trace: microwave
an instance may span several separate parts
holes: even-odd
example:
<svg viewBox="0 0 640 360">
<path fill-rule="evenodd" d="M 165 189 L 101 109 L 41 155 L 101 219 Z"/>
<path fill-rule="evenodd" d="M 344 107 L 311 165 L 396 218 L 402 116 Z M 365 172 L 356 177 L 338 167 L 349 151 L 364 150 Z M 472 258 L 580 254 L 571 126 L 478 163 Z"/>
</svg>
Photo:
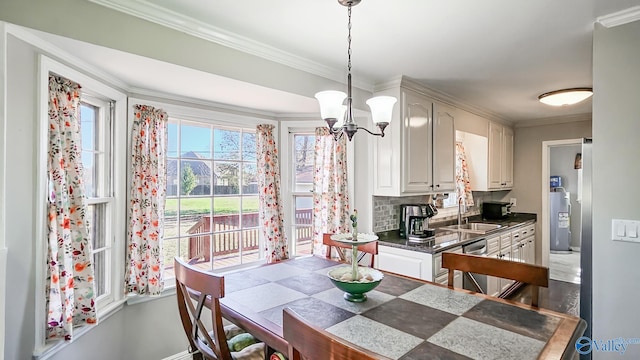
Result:
<svg viewBox="0 0 640 360">
<path fill-rule="evenodd" d="M 485 201 L 482 205 L 482 214 L 483 218 L 488 219 L 500 219 L 508 217 L 511 213 L 511 205 L 509 202 L 489 201 Z"/>
</svg>

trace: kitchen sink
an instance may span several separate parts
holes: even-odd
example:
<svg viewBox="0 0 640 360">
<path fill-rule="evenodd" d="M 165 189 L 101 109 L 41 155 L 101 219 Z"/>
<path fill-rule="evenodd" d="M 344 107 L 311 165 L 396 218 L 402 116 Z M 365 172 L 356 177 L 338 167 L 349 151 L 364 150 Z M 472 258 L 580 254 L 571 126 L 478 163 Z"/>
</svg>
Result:
<svg viewBox="0 0 640 360">
<path fill-rule="evenodd" d="M 484 234 L 500 229 L 503 225 L 496 224 L 492 224 L 477 222 L 468 223 L 459 225 L 452 225 L 441 227 L 441 229 L 452 231 L 464 232 L 480 234 Z"/>
</svg>

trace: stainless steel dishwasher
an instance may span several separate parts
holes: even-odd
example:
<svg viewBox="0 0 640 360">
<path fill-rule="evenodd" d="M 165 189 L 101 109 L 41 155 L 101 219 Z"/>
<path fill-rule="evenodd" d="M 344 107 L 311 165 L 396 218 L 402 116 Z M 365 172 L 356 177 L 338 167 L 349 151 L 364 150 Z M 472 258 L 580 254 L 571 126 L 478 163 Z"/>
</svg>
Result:
<svg viewBox="0 0 640 360">
<path fill-rule="evenodd" d="M 463 288 L 468 290 L 485 294 L 487 293 L 487 276 L 482 274 L 470 273 L 464 273 L 463 280 Z M 463 253 L 468 254 L 482 256 L 487 256 L 487 244 L 486 239 L 480 239 L 462 247 Z"/>
</svg>

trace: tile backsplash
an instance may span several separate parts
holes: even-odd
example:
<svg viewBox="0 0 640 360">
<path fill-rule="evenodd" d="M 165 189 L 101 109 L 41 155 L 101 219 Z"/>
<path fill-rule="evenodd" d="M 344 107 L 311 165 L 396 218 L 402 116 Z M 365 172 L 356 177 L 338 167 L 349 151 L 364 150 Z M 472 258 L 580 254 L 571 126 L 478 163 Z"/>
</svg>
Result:
<svg viewBox="0 0 640 360">
<path fill-rule="evenodd" d="M 422 195 L 418 196 L 398 197 L 391 197 L 373 196 L 373 231 L 377 233 L 387 231 L 399 229 L 400 215 L 400 205 L 404 204 L 427 203 L 432 202 L 432 196 L 428 195 Z M 482 202 L 486 201 L 503 199 L 506 194 L 506 191 L 496 191 L 492 192 L 473 192 L 475 206 L 467 209 L 465 216 L 479 215 Z M 435 222 L 452 220 L 457 218 L 457 206 L 444 209 L 439 208 L 439 213 L 430 221 Z"/>
</svg>

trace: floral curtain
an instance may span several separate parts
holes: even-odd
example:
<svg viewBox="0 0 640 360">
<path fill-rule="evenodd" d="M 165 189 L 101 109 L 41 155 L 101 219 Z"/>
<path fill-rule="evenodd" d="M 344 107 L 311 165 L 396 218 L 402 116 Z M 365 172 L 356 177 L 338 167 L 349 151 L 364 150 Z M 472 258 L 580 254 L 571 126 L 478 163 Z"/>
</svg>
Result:
<svg viewBox="0 0 640 360">
<path fill-rule="evenodd" d="M 457 141 L 456 146 L 456 185 L 457 201 L 461 201 L 459 200 L 462 199 L 462 206 L 469 207 L 474 205 L 474 201 L 469 179 L 469 173 L 466 158 L 465 150 L 463 144 Z"/>
<path fill-rule="evenodd" d="M 350 232 L 348 191 L 347 184 L 347 165 L 346 136 L 342 136 L 337 142 L 327 127 L 318 127 L 315 132 L 315 143 L 313 201 L 314 206 L 313 215 L 313 254 L 324 254 L 325 248 L 322 244 L 322 233 L 335 233 Z"/>
<path fill-rule="evenodd" d="M 134 114 L 132 134 L 131 163 L 131 179 L 129 219 L 127 238 L 126 291 L 142 295 L 159 295 L 164 288 L 162 247 L 163 229 L 166 188 L 166 172 L 167 128 L 168 118 L 167 113 L 160 109 L 144 105 L 134 105 Z"/>
<path fill-rule="evenodd" d="M 46 294 L 47 318 L 47 338 L 71 341 L 74 326 L 97 323 L 95 303 L 94 274 L 92 255 L 92 244 L 89 237 L 88 225 L 86 221 L 87 208 L 81 159 L 80 104 L 80 85 L 62 77 L 50 74 L 49 78 L 48 125 L 48 204 L 48 238 Z"/>
<path fill-rule="evenodd" d="M 276 144 L 273 135 L 273 125 L 263 124 L 257 126 L 256 142 L 257 158 L 257 174 L 259 190 L 259 218 L 262 232 L 265 242 L 265 249 L 267 263 L 273 263 L 288 258 L 288 247 L 284 229 L 283 221 L 284 217 L 281 201 L 280 184 L 280 176 Z"/>
</svg>

